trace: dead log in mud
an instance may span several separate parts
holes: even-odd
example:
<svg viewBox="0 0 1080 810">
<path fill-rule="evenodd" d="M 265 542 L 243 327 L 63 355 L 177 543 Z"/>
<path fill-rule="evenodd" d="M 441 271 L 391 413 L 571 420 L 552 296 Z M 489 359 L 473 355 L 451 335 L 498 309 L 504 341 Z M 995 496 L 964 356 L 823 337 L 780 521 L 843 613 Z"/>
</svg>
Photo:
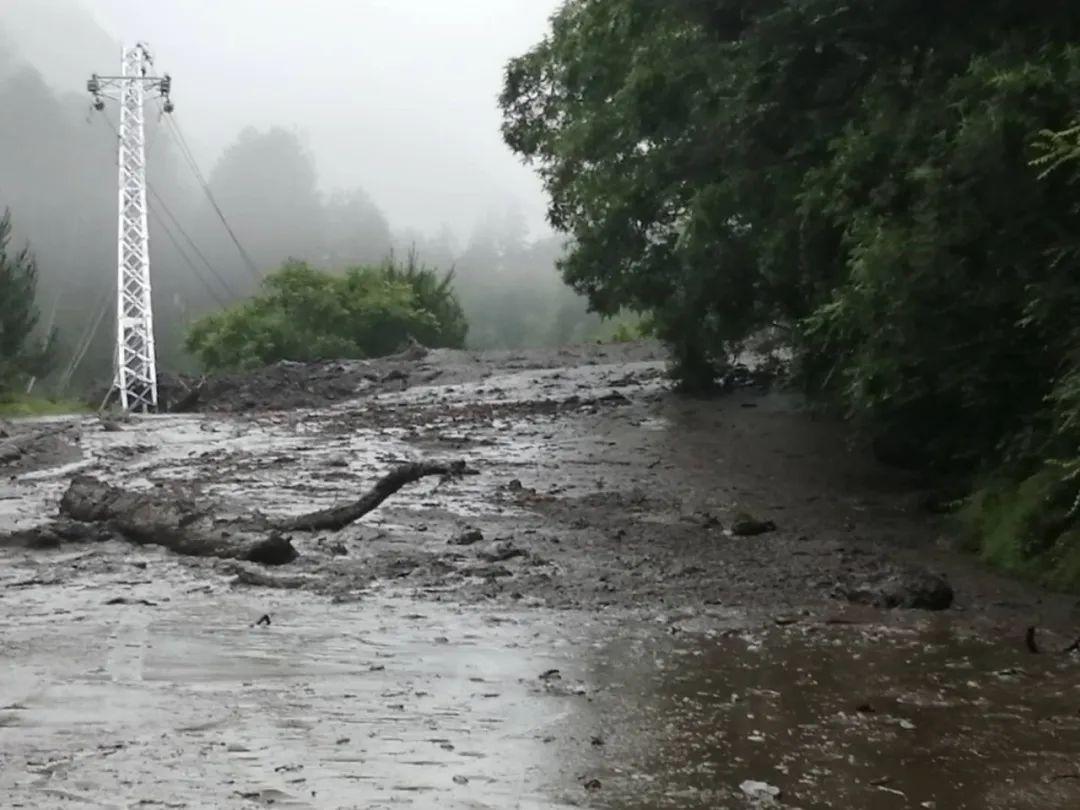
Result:
<svg viewBox="0 0 1080 810">
<path fill-rule="evenodd" d="M 276 522 L 275 527 L 281 531 L 316 531 L 320 530 L 337 531 L 349 525 L 375 509 L 389 497 L 405 486 L 426 477 L 437 475 L 450 478 L 471 474 L 464 461 L 449 462 L 422 462 L 400 465 L 382 478 L 368 491 L 355 501 Z"/>
<path fill-rule="evenodd" d="M 125 491 L 88 476 L 74 478 L 60 503 L 60 519 L 45 525 L 0 536 L 0 547 L 16 547 L 32 549 L 55 548 L 67 543 L 94 543 L 119 538 L 140 545 L 160 545 L 182 555 L 243 560 L 268 565 L 281 565 L 293 561 L 298 555 L 288 538 L 277 531 L 268 530 L 256 521 L 217 521 L 209 511 L 199 509 L 192 501 L 169 494 L 153 492 L 144 493 Z"/>
<path fill-rule="evenodd" d="M 41 527 L 0 536 L 0 547 L 52 548 L 68 542 L 98 542 L 118 537 L 139 545 L 160 545 L 182 555 L 242 560 L 273 566 L 290 563 L 299 556 L 286 532 L 294 531 L 339 530 L 363 517 L 404 486 L 428 476 L 456 477 L 471 473 L 463 461 L 410 463 L 395 468 L 355 501 L 279 521 L 271 521 L 260 515 L 223 519 L 208 508 L 170 492 L 137 492 L 121 489 L 89 476 L 74 477 L 60 503 L 60 519 Z"/>
<path fill-rule="evenodd" d="M 189 499 L 153 492 L 134 492 L 120 489 L 88 476 L 80 476 L 73 479 L 60 504 L 60 516 L 86 524 L 105 524 L 126 540 L 141 545 L 160 545 L 182 555 L 244 560 L 269 565 L 279 565 L 291 562 L 298 556 L 289 539 L 276 530 L 269 530 L 257 520 L 221 520 Z"/>
</svg>

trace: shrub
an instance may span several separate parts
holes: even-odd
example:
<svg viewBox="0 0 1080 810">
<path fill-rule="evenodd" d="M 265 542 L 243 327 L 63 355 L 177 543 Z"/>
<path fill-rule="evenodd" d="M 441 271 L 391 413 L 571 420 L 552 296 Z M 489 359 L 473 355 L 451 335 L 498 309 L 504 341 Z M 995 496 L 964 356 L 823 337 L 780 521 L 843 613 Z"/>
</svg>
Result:
<svg viewBox="0 0 1080 810">
<path fill-rule="evenodd" d="M 282 360 L 305 361 L 383 356 L 399 350 L 412 338 L 429 347 L 462 347 L 468 326 L 452 288 L 452 273 L 440 276 L 436 271 L 420 266 L 412 255 L 403 266 L 391 260 L 378 267 L 353 267 L 340 276 L 317 270 L 294 259 L 264 280 L 260 294 L 234 307 L 202 318 L 191 327 L 185 344 L 208 371 L 257 367 Z"/>
</svg>

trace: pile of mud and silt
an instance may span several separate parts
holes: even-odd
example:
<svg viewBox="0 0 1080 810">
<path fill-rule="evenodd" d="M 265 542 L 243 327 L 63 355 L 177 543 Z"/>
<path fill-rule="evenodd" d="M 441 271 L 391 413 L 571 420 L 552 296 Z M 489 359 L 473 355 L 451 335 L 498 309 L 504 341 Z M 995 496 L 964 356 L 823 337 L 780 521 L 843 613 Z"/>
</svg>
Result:
<svg viewBox="0 0 1080 810">
<path fill-rule="evenodd" d="M 549 369 L 581 365 L 662 361 L 666 356 L 660 344 L 644 341 L 624 344 L 591 344 L 553 349 L 478 352 L 444 349 L 430 350 L 418 345 L 392 356 L 371 359 L 303 362 L 283 361 L 261 368 L 202 377 L 190 375 L 162 375 L 159 379 L 159 395 L 164 410 L 174 412 L 221 412 L 230 413 L 310 408 L 428 385 L 452 385 L 483 380 L 497 373 Z"/>
</svg>

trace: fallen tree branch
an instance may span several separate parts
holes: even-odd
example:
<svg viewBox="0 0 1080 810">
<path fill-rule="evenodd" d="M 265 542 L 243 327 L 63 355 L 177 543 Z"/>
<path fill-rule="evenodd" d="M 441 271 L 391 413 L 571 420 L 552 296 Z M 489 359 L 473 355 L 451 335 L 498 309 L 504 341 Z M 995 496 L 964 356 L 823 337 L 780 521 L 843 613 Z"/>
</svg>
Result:
<svg viewBox="0 0 1080 810">
<path fill-rule="evenodd" d="M 361 518 L 406 485 L 432 475 L 452 478 L 471 473 L 463 461 L 410 463 L 394 468 L 356 501 L 280 521 L 270 521 L 260 515 L 223 519 L 208 508 L 169 491 L 138 492 L 121 489 L 89 476 L 75 476 L 60 502 L 60 519 L 42 526 L 0 536 L 0 547 L 53 548 L 69 542 L 100 542 L 118 537 L 139 545 L 160 545 L 182 555 L 242 560 L 268 565 L 284 565 L 296 559 L 298 554 L 286 532 L 294 531 L 339 530 Z"/>
<path fill-rule="evenodd" d="M 88 476 L 80 476 L 73 479 L 60 504 L 60 515 L 83 523 L 104 523 L 128 541 L 142 545 L 160 545 L 182 555 L 245 560 L 270 565 L 281 565 L 292 561 L 298 556 L 289 539 L 274 531 L 268 532 L 255 520 L 221 521 L 189 500 L 169 494 L 133 492 L 117 488 Z"/>
<path fill-rule="evenodd" d="M 208 511 L 197 507 L 191 500 L 162 492 L 133 492 L 120 489 L 89 476 L 77 476 L 71 482 L 60 503 L 60 519 L 39 527 L 0 536 L 0 547 L 51 548 L 74 542 L 100 542 L 117 538 L 140 545 L 160 545 L 182 555 L 243 560 L 268 565 L 281 565 L 293 561 L 298 555 L 289 538 L 256 519 L 220 520 Z"/>
<path fill-rule="evenodd" d="M 375 509 L 389 497 L 405 486 L 428 476 L 438 475 L 449 478 L 473 473 L 463 461 L 449 462 L 420 462 L 401 465 L 383 477 L 367 492 L 355 501 L 276 522 L 274 527 L 281 531 L 316 531 L 320 530 L 337 531 L 349 525 Z"/>
</svg>

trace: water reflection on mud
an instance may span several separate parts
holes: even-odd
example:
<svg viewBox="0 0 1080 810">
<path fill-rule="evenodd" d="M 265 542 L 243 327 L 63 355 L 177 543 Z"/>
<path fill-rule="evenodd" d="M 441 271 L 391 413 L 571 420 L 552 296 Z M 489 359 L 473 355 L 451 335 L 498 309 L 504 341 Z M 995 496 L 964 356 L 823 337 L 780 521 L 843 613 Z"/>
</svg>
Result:
<svg viewBox="0 0 1080 810">
<path fill-rule="evenodd" d="M 829 624 L 826 617 L 804 616 L 790 626 L 770 627 L 726 611 L 656 622 L 636 613 L 605 617 L 542 611 L 513 612 L 418 604 L 405 597 L 375 597 L 349 607 L 290 592 L 257 598 L 216 581 L 207 586 L 162 558 L 153 564 L 158 576 L 130 589 L 132 603 L 103 608 L 101 595 L 116 587 L 116 572 L 91 585 L 5 590 L 0 727 L 0 787 L 10 807 L 78 806 L 483 807 L 717 808 L 754 804 L 739 787 L 750 779 L 777 787 L 780 807 L 1068 807 L 1080 794 L 1080 692 L 1076 664 L 1060 659 L 1022 657 L 944 623 Z M 264 609 L 273 617 L 269 627 L 251 625 Z"/>
<path fill-rule="evenodd" d="M 960 607 L 942 616 L 838 608 L 823 595 L 819 580 L 872 567 L 875 556 L 930 528 L 909 514 L 881 471 L 854 464 L 826 426 L 808 424 L 782 396 L 700 403 L 662 397 L 661 362 L 504 373 L 454 386 L 420 388 L 314 410 L 252 416 L 162 416 L 131 422 L 112 432 L 87 419 L 80 463 L 19 474 L 0 497 L 0 529 L 34 524 L 53 511 L 71 473 L 80 470 L 135 486 L 181 481 L 226 513 L 252 509 L 283 515 L 353 496 L 391 463 L 424 456 L 466 457 L 482 474 L 442 487 L 433 483 L 402 491 L 359 526 L 333 535 L 296 538 L 302 557 L 285 571 L 257 579 L 235 563 L 179 558 L 159 549 L 114 542 L 49 551 L 3 550 L 0 561 L 0 807 L 381 808 L 748 808 L 1080 808 L 1080 656 L 1032 655 L 984 621 L 1001 586 L 972 577 L 958 585 Z M 750 540 L 720 530 L 736 508 L 776 519 L 778 530 Z M 449 543 L 468 524 L 484 530 L 475 546 Z M 496 564 L 479 563 L 499 542 L 516 550 Z M 1013 626 L 1025 616 L 1023 605 L 1004 616 Z"/>
</svg>

